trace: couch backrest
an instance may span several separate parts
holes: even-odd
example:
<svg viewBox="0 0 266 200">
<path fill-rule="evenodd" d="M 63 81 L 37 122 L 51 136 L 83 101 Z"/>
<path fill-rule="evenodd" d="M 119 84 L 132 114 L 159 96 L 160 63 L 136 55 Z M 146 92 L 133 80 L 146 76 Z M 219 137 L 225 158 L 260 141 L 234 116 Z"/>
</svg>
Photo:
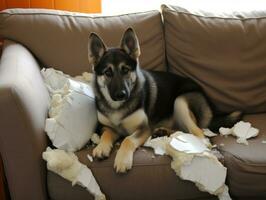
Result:
<svg viewBox="0 0 266 200">
<path fill-rule="evenodd" d="M 142 67 L 146 69 L 161 70 L 166 70 L 165 59 L 165 53 L 162 22 L 161 16 L 159 11 L 153 11 L 116 16 L 106 17 L 92 17 L 86 14 L 40 9 L 9 9 L 0 12 L 0 37 L 6 38 L 21 43 L 30 49 L 37 58 L 47 67 L 53 67 L 62 70 L 66 73 L 73 75 L 77 75 L 85 71 L 90 71 L 88 60 L 88 37 L 91 32 L 96 32 L 102 37 L 108 46 L 119 46 L 120 40 L 124 31 L 129 27 L 133 27 L 139 37 L 141 52 L 140 62 Z"/>
<path fill-rule="evenodd" d="M 246 12 L 227 9 L 223 11 L 218 6 L 209 8 L 206 5 L 197 7 L 190 2 L 190 4 L 183 3 L 182 6 L 162 6 L 162 11 L 164 22 L 166 49 L 166 53 L 170 71 L 181 75 L 190 77 L 199 83 L 205 90 L 220 110 L 225 111 L 230 111 L 240 109 L 249 113 L 262 112 L 266 112 L 266 12 L 265 8 L 250 9 L 254 12 L 250 11 Z M 201 1 L 197 4 L 202 4 Z"/>
</svg>

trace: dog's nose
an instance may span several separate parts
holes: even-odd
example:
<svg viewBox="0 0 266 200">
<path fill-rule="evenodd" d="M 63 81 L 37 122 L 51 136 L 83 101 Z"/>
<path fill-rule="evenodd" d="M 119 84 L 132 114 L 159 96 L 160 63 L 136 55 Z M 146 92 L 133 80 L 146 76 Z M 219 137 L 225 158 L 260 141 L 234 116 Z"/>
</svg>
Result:
<svg viewBox="0 0 266 200">
<path fill-rule="evenodd" d="M 127 96 L 127 94 L 125 90 L 120 90 L 122 91 L 117 91 L 115 95 L 116 100 L 119 101 L 124 100 Z"/>
</svg>

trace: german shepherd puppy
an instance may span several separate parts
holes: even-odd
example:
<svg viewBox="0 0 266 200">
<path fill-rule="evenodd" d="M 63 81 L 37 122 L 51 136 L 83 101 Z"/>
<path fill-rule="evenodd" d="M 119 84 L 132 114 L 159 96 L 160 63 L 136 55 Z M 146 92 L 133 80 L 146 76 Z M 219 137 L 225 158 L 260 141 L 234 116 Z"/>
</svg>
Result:
<svg viewBox="0 0 266 200">
<path fill-rule="evenodd" d="M 201 128 L 211 127 L 215 128 L 234 124 L 241 116 L 241 112 L 235 112 L 229 115 L 219 115 L 215 119 L 213 107 L 207 98 L 200 86 L 191 80 L 186 78 L 169 73 L 163 72 L 147 71 L 140 68 L 138 59 L 140 55 L 140 48 L 137 36 L 131 27 L 125 31 L 121 41 L 120 48 L 107 48 L 101 38 L 94 33 L 90 34 L 88 47 L 89 51 L 89 60 L 92 65 L 94 77 L 93 82 L 94 94 L 95 92 L 98 119 L 103 128 L 103 132 L 101 136 L 100 143 L 93 149 L 93 156 L 99 158 L 108 157 L 115 141 L 121 136 L 125 137 L 116 155 L 114 166 L 116 172 L 123 173 L 132 168 L 133 156 L 134 151 L 146 141 L 152 134 L 156 128 L 161 127 L 165 127 L 166 129 L 156 129 L 160 131 L 179 129 L 185 132 L 194 134 L 199 137 L 204 137 L 203 132 Z"/>
</svg>

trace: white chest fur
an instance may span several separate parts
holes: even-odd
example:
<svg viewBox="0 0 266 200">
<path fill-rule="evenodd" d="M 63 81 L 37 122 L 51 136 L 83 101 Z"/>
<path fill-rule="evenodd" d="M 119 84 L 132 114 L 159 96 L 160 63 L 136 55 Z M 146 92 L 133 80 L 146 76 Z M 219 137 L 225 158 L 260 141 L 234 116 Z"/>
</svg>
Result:
<svg viewBox="0 0 266 200">
<path fill-rule="evenodd" d="M 102 124 L 113 127 L 114 126 L 118 126 L 121 122 L 123 116 L 122 115 L 120 112 L 114 112 L 110 114 L 107 114 L 107 116 L 103 115 L 102 113 L 98 111 L 98 119 Z"/>
<path fill-rule="evenodd" d="M 120 113 L 122 112 L 115 112 L 106 116 L 102 114 L 102 113 L 98 111 L 98 118 L 101 123 L 107 126 L 114 127 L 122 125 L 128 132 L 128 133 L 132 133 L 141 125 L 148 122 L 147 116 L 146 115 L 143 109 L 138 109 L 140 110 L 137 110 L 131 114 L 125 117 Z"/>
</svg>

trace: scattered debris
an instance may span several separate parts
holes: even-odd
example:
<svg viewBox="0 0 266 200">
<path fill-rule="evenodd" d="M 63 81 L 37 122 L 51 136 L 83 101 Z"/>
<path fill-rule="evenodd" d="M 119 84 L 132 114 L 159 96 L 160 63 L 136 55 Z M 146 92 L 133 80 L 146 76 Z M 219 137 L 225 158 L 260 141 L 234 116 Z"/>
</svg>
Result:
<svg viewBox="0 0 266 200">
<path fill-rule="evenodd" d="M 231 199 L 229 195 L 227 186 L 225 185 L 225 181 L 227 169 L 220 163 L 216 156 L 211 153 L 207 146 L 202 139 L 197 138 L 196 136 L 178 131 L 169 137 L 166 136 L 148 140 L 145 144 L 145 146 L 154 148 L 155 154 L 163 155 L 164 154 L 170 155 L 172 158 L 171 166 L 175 171 L 178 176 L 183 179 L 193 181 L 196 185 L 201 191 L 205 191 L 218 196 L 220 200 L 229 200 Z"/>
<path fill-rule="evenodd" d="M 87 154 L 87 158 L 91 161 L 89 162 L 93 162 L 93 157 L 91 155 Z"/>
<path fill-rule="evenodd" d="M 220 144 L 218 145 L 222 147 L 226 145 L 224 143 L 220 143 Z"/>
<path fill-rule="evenodd" d="M 87 189 L 95 198 L 95 200 L 106 200 L 106 199 L 105 195 L 101 192 L 100 188 L 95 179 L 90 169 L 85 165 L 79 162 L 77 157 L 74 153 L 70 152 L 67 152 L 63 150 L 57 149 L 52 150 L 49 146 L 46 150 L 42 155 L 43 159 L 47 161 L 47 169 L 55 173 L 72 182 L 72 185 L 78 184 Z"/>
<path fill-rule="evenodd" d="M 266 140 L 262 140 L 262 143 L 265 144 L 266 144 Z"/>
<path fill-rule="evenodd" d="M 259 131 L 257 128 L 252 127 L 250 123 L 248 122 L 241 121 L 237 123 L 231 128 L 232 129 L 220 127 L 219 131 L 221 134 L 222 135 L 232 135 L 236 137 L 237 137 L 237 143 L 248 145 L 248 143 L 247 139 L 254 137 L 255 137 L 258 135 Z"/>
<path fill-rule="evenodd" d="M 232 134 L 232 130 L 230 128 L 226 128 L 222 127 L 219 129 L 219 131 L 222 136 L 226 136 Z"/>
<path fill-rule="evenodd" d="M 83 71 L 82 75 L 77 76 L 73 79 L 80 81 L 85 82 L 91 82 L 93 78 L 93 74 L 92 73 L 84 72 Z"/>
<path fill-rule="evenodd" d="M 170 140 L 169 137 L 165 136 L 163 137 L 159 137 L 152 139 L 151 138 L 151 137 L 147 140 L 143 146 L 148 147 L 150 147 L 154 149 L 154 153 L 157 155 L 164 155 L 166 150 L 166 145 L 169 141 Z"/>
<path fill-rule="evenodd" d="M 214 137 L 218 135 L 219 134 L 217 134 L 213 132 L 209 129 L 203 129 L 203 132 L 205 136 L 210 137 Z"/>
<path fill-rule="evenodd" d="M 201 140 L 197 137 L 191 134 L 180 134 L 172 138 L 170 142 L 171 147 L 178 151 L 188 153 L 202 153 L 209 150 L 202 140 Z"/>
<path fill-rule="evenodd" d="M 100 138 L 98 134 L 97 133 L 93 133 L 90 139 L 93 143 L 97 145 L 98 144 L 100 143 Z"/>
</svg>

